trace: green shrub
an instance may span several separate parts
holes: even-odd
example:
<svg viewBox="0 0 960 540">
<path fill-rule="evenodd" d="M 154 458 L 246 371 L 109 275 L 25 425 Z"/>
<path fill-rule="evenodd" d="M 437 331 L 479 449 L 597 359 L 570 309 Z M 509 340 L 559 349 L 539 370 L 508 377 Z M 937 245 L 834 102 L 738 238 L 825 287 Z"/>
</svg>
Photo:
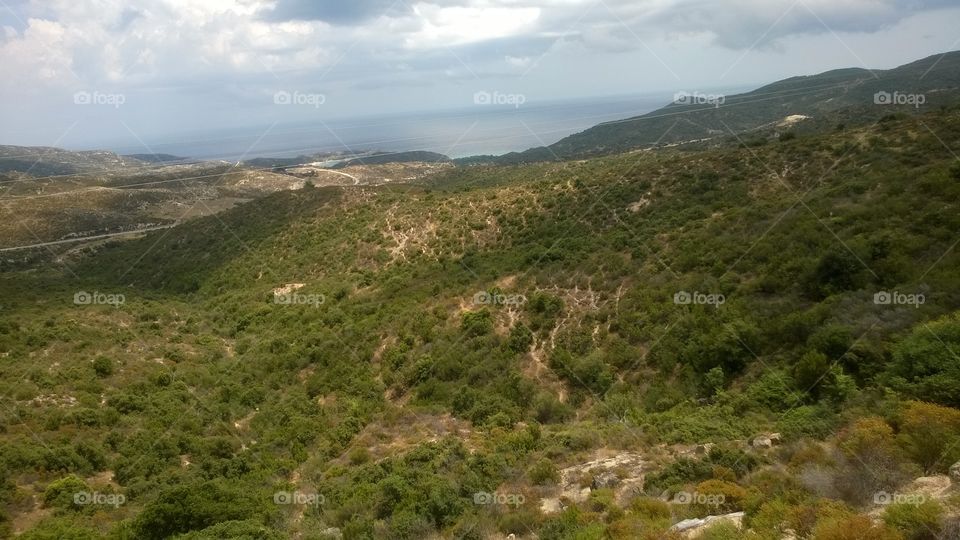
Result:
<svg viewBox="0 0 960 540">
<path fill-rule="evenodd" d="M 957 362 L 955 351 L 960 350 L 960 313 L 932 322 L 923 324 L 913 330 L 909 335 L 893 347 L 893 359 L 888 374 L 891 386 L 915 398 L 953 407 L 960 408 L 960 362 Z"/>
<path fill-rule="evenodd" d="M 553 462 L 545 458 L 541 458 L 529 468 L 527 474 L 531 482 L 537 485 L 545 485 L 555 483 L 559 480 L 559 474 Z"/>
<path fill-rule="evenodd" d="M 837 422 L 834 413 L 824 407 L 810 405 L 812 406 L 802 406 L 788 411 L 777 421 L 777 430 L 788 440 L 796 440 L 806 437 L 817 439 L 824 439 L 836 428 Z"/>
<path fill-rule="evenodd" d="M 701 532 L 697 538 L 701 540 L 741 540 L 743 535 L 738 527 L 734 524 L 728 521 L 723 521 L 709 526 Z"/>
<path fill-rule="evenodd" d="M 703 461 L 694 460 L 687 458 L 681 458 L 668 465 L 658 472 L 648 476 L 645 483 L 647 493 L 657 496 L 668 490 L 675 491 L 681 489 L 684 485 L 701 481 L 712 477 L 713 471 L 713 466 Z"/>
<path fill-rule="evenodd" d="M 97 376 L 103 378 L 112 375 L 114 370 L 112 360 L 103 356 L 98 356 L 93 362 L 93 369 Z"/>
<path fill-rule="evenodd" d="M 267 506 L 273 501 L 265 500 L 260 503 L 254 500 L 250 492 L 222 481 L 208 481 L 199 483 L 187 484 L 165 490 L 153 501 L 148 504 L 134 520 L 133 529 L 138 538 L 161 539 L 178 534 L 201 530 L 224 522 L 249 520 L 265 513 Z"/>
<path fill-rule="evenodd" d="M 61 510 L 72 509 L 76 510 L 80 508 L 75 501 L 77 494 L 90 492 L 89 486 L 81 479 L 74 475 L 70 475 L 54 481 L 49 484 L 44 492 L 43 500 L 45 507 L 61 509 Z"/>
<path fill-rule="evenodd" d="M 960 410 L 928 403 L 916 402 L 909 402 L 903 412 L 899 427 L 898 439 L 912 459 L 929 472 L 946 473 L 948 468 L 960 458 Z"/>
<path fill-rule="evenodd" d="M 813 540 L 902 540 L 901 536 L 895 531 L 883 524 L 876 524 L 867 516 L 856 515 L 825 520 L 817 525 L 813 535 Z"/>
<path fill-rule="evenodd" d="M 908 540 L 938 540 L 940 532 L 943 526 L 944 509 L 934 501 L 926 501 L 921 504 L 893 504 L 887 507 L 883 515 L 884 523 L 902 532 Z"/>
</svg>

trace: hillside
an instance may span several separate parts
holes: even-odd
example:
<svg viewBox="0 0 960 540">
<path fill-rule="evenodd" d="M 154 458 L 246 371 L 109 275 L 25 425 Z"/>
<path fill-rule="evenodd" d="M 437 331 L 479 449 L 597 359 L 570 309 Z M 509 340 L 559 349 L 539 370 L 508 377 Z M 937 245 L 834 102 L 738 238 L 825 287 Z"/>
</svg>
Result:
<svg viewBox="0 0 960 540">
<path fill-rule="evenodd" d="M 449 169 L 413 185 L 289 189 L 132 241 L 103 243 L 66 262 L 39 252 L 34 268 L 0 272 L 0 481 L 6 529 L 27 538 L 357 538 L 637 538 L 681 538 L 680 520 L 731 513 L 757 538 L 846 538 L 836 531 L 860 531 L 868 538 L 953 538 L 960 504 L 946 473 L 960 458 L 959 273 L 960 109 L 947 108 L 916 115 L 887 116 L 877 123 L 769 142 L 688 152 L 669 149 L 571 162 Z M 877 493 L 913 494 L 920 476 L 950 487 L 918 504 L 886 504 Z M 77 504 L 75 493 L 95 493 L 118 504 Z M 742 538 L 722 519 L 711 538 Z"/>
<path fill-rule="evenodd" d="M 142 166 L 145 162 L 132 156 L 120 156 L 114 153 L 105 151 L 91 151 L 77 152 L 51 147 L 29 147 L 0 145 L 0 173 L 18 172 L 37 176 L 74 174 L 117 170 L 133 167 Z"/>
<path fill-rule="evenodd" d="M 894 111 L 913 114 L 936 109 L 940 106 L 957 103 L 960 98 L 960 51 L 930 57 L 890 70 L 843 69 L 805 77 L 795 77 L 771 84 L 747 93 L 722 97 L 692 90 L 687 93 L 689 103 L 674 103 L 643 116 L 601 124 L 544 148 L 537 148 L 493 158 L 493 162 L 510 164 L 561 159 L 573 159 L 617 153 L 635 149 L 712 139 L 714 145 L 739 138 L 766 138 L 789 131 L 812 132 L 827 132 L 839 124 L 851 126 L 867 125 Z M 880 92 L 924 96 L 919 107 L 912 105 L 877 105 L 874 96 Z"/>
</svg>

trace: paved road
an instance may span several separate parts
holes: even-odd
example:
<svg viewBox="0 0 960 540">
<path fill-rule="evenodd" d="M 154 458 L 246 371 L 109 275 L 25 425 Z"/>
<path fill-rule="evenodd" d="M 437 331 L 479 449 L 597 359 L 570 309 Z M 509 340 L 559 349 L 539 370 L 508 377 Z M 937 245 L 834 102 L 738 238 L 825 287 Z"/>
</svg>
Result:
<svg viewBox="0 0 960 540">
<path fill-rule="evenodd" d="M 129 236 L 152 231 L 168 229 L 177 225 L 175 224 L 166 225 L 129 231 L 68 239 L 42 243 L 14 247 L 0 248 L 0 252 L 6 252 L 58 245 L 122 236 Z"/>
</svg>

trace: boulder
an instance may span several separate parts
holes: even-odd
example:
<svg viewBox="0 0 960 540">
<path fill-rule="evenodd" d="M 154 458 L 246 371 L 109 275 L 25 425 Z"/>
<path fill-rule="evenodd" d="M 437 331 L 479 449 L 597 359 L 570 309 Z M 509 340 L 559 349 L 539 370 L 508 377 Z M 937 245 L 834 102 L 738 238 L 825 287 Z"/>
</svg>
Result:
<svg viewBox="0 0 960 540">
<path fill-rule="evenodd" d="M 761 435 L 753 439 L 751 443 L 751 446 L 758 449 L 768 449 L 773 447 L 773 441 L 769 437 Z"/>
<path fill-rule="evenodd" d="M 760 449 L 768 449 L 780 444 L 782 440 L 782 437 L 780 433 L 770 433 L 759 435 L 751 441 L 751 446 Z"/>
</svg>

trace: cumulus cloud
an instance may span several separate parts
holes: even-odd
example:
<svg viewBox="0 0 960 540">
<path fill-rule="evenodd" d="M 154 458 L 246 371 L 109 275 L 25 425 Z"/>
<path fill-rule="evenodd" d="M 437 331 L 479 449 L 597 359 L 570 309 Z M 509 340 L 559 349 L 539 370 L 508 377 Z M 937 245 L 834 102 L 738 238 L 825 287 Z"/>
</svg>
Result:
<svg viewBox="0 0 960 540">
<path fill-rule="evenodd" d="M 350 0 L 100 0 L 96 2 L 71 0 L 20 0 L 10 12 L 20 23 L 4 25 L 0 56 L 8 79 L 45 84 L 53 81 L 94 83 L 153 84 L 253 73 L 282 74 L 303 71 L 323 72 L 335 64 L 344 68 L 331 76 L 361 77 L 362 65 L 400 73 L 394 66 L 423 64 L 431 52 L 467 48 L 465 54 L 445 55 L 449 64 L 443 70 L 459 70 L 466 62 L 474 73 L 505 66 L 526 66 L 561 41 L 575 40 L 597 51 L 621 52 L 645 47 L 648 40 L 704 35 L 727 48 L 765 47 L 789 36 L 835 32 L 875 32 L 919 11 L 947 6 L 952 0 L 656 0 Z M 379 81 L 386 73 L 370 71 L 369 77 Z"/>
<path fill-rule="evenodd" d="M 625 6 L 624 11 L 638 24 L 663 28 L 669 33 L 680 35 L 687 33 L 706 33 L 713 36 L 718 44 L 733 49 L 741 49 L 756 46 L 770 46 L 785 37 L 808 34 L 859 32 L 875 32 L 888 27 L 920 11 L 953 6 L 954 0 L 729 0 L 721 2 L 713 0 L 678 0 L 651 10 L 647 13 L 631 13 Z"/>
<path fill-rule="evenodd" d="M 16 97 L 18 106 L 33 103 L 38 110 L 79 90 L 149 92 L 151 100 L 175 103 L 215 100 L 224 107 L 260 102 L 279 88 L 350 94 L 378 90 L 444 87 L 447 94 L 469 90 L 466 86 L 488 86 L 476 79 L 521 79 L 533 88 L 554 89 L 572 73 L 592 73 L 572 81 L 581 88 L 589 80 L 599 86 L 620 80 L 618 67 L 627 58 L 676 82 L 674 71 L 687 75 L 682 66 L 709 54 L 722 59 L 748 49 L 769 50 L 792 40 L 834 32 L 841 34 L 881 32 L 918 13 L 955 4 L 956 0 L 6 0 L 0 7 L 0 90 L 4 97 Z M 600 68 L 614 72 L 607 80 Z M 604 87 L 598 93 L 623 91 Z M 686 61 L 677 51 L 688 50 Z"/>
</svg>

